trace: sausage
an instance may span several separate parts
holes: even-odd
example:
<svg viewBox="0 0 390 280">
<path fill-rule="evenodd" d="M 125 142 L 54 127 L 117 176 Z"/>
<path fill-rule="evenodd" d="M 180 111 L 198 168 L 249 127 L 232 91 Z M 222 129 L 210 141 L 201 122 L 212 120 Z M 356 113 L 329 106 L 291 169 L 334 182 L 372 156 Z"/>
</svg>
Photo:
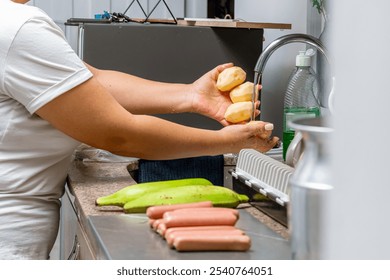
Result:
<svg viewBox="0 0 390 280">
<path fill-rule="evenodd" d="M 163 222 L 163 219 L 158 219 L 154 220 L 154 221 L 152 225 L 152 229 L 155 231 L 157 231 L 157 229 L 159 225 L 159 224 Z"/>
<path fill-rule="evenodd" d="M 227 225 L 234 226 L 239 217 L 231 213 L 220 212 L 216 212 L 211 215 L 207 212 L 200 212 L 195 215 L 188 215 L 188 213 L 183 213 L 172 211 L 165 213 L 163 217 L 164 222 L 167 228 L 175 227 L 196 226 L 200 226 L 223 225 Z"/>
<path fill-rule="evenodd" d="M 190 251 L 246 251 L 250 249 L 251 244 L 251 240 L 249 236 L 245 235 L 225 235 L 227 236 L 215 235 L 195 234 L 193 235 L 185 235 L 179 236 L 175 239 L 173 243 L 173 247 L 179 252 Z"/>
<path fill-rule="evenodd" d="M 173 247 L 174 240 L 179 237 L 182 236 L 187 236 L 202 235 L 209 236 L 207 235 L 220 236 L 241 235 L 242 235 L 246 234 L 241 230 L 236 228 L 231 228 L 233 229 L 219 229 L 202 231 L 201 229 L 194 229 L 190 231 L 178 231 L 169 233 L 165 235 L 165 237 L 167 244 L 171 247 Z"/>
<path fill-rule="evenodd" d="M 168 234 L 176 232 L 192 231 L 197 230 L 205 232 L 205 231 L 214 230 L 226 230 L 237 229 L 236 227 L 232 226 L 217 226 L 211 225 L 213 226 L 197 226 L 179 227 L 174 227 L 168 228 L 165 230 L 164 237 Z"/>
<path fill-rule="evenodd" d="M 153 228 L 153 223 L 157 220 L 153 219 L 149 219 L 148 222 L 148 224 L 151 225 L 149 226 Z"/>
<path fill-rule="evenodd" d="M 165 230 L 166 232 L 167 228 L 163 220 L 161 220 L 163 221 L 159 223 L 156 230 L 158 234 L 160 234 L 162 236 L 166 235 L 165 234 Z"/>
<path fill-rule="evenodd" d="M 222 207 L 205 207 L 201 208 L 185 208 L 181 209 L 173 210 L 175 212 L 186 213 L 189 215 L 195 214 L 203 212 L 211 213 L 209 214 L 212 215 L 217 212 L 220 212 L 231 213 L 239 217 L 239 212 L 237 209 Z"/>
<path fill-rule="evenodd" d="M 164 205 L 152 206 L 147 208 L 146 213 L 149 218 L 153 219 L 157 219 L 162 218 L 163 214 L 168 211 L 172 211 L 177 209 L 188 208 L 193 208 L 198 207 L 196 208 L 205 207 L 211 207 L 213 206 L 211 201 L 201 201 L 203 202 L 186 203 L 180 204 Z"/>
<path fill-rule="evenodd" d="M 236 228 L 232 228 L 234 229 L 223 230 L 225 229 L 219 229 L 203 231 L 201 230 L 181 231 L 172 232 L 170 233 L 165 235 L 165 237 L 167 244 L 171 247 L 173 247 L 174 240 L 179 237 L 182 236 L 188 236 L 203 235 L 207 236 L 211 235 L 218 236 L 242 235 L 246 234 L 241 230 Z"/>
</svg>

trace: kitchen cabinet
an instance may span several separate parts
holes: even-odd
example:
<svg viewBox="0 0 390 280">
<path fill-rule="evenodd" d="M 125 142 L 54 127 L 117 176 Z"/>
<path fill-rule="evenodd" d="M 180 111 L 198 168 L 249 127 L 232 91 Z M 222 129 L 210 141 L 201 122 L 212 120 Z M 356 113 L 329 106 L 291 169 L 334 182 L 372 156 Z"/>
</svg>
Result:
<svg viewBox="0 0 390 280">
<path fill-rule="evenodd" d="M 88 260 L 95 259 L 94 255 L 92 251 L 87 237 L 74 202 L 75 198 L 71 193 L 68 186 L 66 186 L 66 190 L 61 200 L 62 204 L 61 209 L 60 238 L 60 259 L 67 260 Z"/>
<path fill-rule="evenodd" d="M 70 195 L 69 190 L 67 185 L 66 190 L 61 200 L 61 209 L 60 232 L 60 259 L 69 259 L 74 258 L 73 252 L 76 251 L 77 244 L 75 238 L 76 234 L 76 230 L 78 221 L 76 213 L 73 205 L 74 197 Z"/>
<path fill-rule="evenodd" d="M 75 241 L 78 241 L 78 243 L 75 249 L 76 249 L 75 254 L 76 259 L 83 260 L 92 260 L 96 259 L 96 258 L 90 244 L 89 245 L 89 240 L 86 233 L 83 228 L 82 224 L 78 222 L 76 230 Z"/>
</svg>

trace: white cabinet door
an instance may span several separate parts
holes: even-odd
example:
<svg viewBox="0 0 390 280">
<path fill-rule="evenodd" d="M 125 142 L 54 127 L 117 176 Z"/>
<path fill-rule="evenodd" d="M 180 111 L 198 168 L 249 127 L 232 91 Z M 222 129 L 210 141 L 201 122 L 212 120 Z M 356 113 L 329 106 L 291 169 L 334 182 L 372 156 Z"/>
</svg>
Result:
<svg viewBox="0 0 390 280">
<path fill-rule="evenodd" d="M 78 220 L 73 204 L 74 197 L 70 193 L 67 186 L 66 191 L 61 199 L 61 209 L 60 232 L 60 259 L 73 259 L 75 255 L 76 249 L 79 246 L 76 235 L 77 236 L 76 232 L 77 230 Z"/>
</svg>

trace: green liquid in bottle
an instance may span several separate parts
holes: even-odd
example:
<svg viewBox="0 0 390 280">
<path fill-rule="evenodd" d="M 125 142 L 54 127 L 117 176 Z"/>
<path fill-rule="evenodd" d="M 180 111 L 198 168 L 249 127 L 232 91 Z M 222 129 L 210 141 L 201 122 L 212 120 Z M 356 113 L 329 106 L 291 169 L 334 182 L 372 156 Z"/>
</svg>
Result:
<svg viewBox="0 0 390 280">
<path fill-rule="evenodd" d="M 312 107 L 308 108 L 302 107 L 292 107 L 288 108 L 284 108 L 283 129 L 283 159 L 286 160 L 286 153 L 289 146 L 291 142 L 295 135 L 295 131 L 287 124 L 291 121 L 302 118 L 312 118 L 320 116 L 320 108 L 318 107 Z"/>
</svg>

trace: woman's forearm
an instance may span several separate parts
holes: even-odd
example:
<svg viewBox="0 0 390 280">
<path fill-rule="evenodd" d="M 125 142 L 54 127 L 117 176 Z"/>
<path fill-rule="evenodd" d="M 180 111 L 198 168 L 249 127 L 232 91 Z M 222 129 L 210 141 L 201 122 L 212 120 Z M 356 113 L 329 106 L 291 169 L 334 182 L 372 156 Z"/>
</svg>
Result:
<svg viewBox="0 0 390 280">
<path fill-rule="evenodd" d="M 116 71 L 108 70 L 101 70 L 88 66 L 98 80 L 125 109 L 134 114 L 152 114 L 175 113 L 188 112 L 192 111 L 190 96 L 189 91 L 191 90 L 190 86 L 186 84 L 157 82 L 141 78 L 128 74 Z"/>
<path fill-rule="evenodd" d="M 200 129 L 184 126 L 163 120 L 152 116 L 131 114 L 122 107 L 98 80 L 94 77 L 61 95 L 37 110 L 36 114 L 51 123 L 52 126 L 80 142 L 121 155 L 150 159 L 167 159 L 191 157 L 205 155 L 214 155 L 228 153 L 235 153 L 244 148 L 254 148 L 261 151 L 267 151 L 275 145 L 277 139 L 270 139 L 271 130 L 266 131 L 265 123 L 259 122 L 252 122 L 251 124 L 235 125 L 228 126 L 218 131 Z"/>
</svg>

